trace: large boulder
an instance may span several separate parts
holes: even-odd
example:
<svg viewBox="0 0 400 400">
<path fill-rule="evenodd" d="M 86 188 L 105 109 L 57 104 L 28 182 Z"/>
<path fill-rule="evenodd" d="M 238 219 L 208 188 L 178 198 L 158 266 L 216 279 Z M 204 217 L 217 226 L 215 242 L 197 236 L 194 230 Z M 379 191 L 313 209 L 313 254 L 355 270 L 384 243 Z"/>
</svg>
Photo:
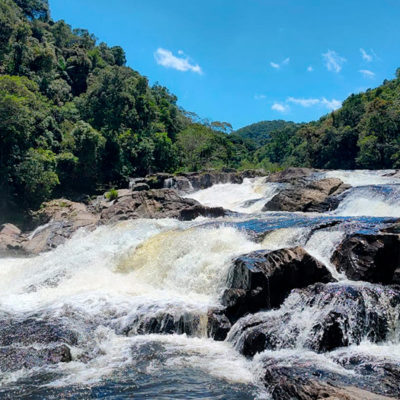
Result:
<svg viewBox="0 0 400 400">
<path fill-rule="evenodd" d="M 306 182 L 304 180 L 294 181 L 290 185 L 283 189 L 264 205 L 263 211 L 276 211 L 299 212 L 324 212 L 333 210 L 337 208 L 339 204 L 339 200 L 338 196 L 350 187 L 350 186 L 343 183 L 340 179 L 334 178 L 327 178 L 322 180 Z"/>
<path fill-rule="evenodd" d="M 62 362 L 68 362 L 72 360 L 70 347 L 78 344 L 78 336 L 75 331 L 66 326 L 61 319 L 53 318 L 45 318 L 33 315 L 22 319 L 18 318 L 2 313 L 0 324 L 0 371 L 12 371 L 24 368 L 31 368 L 45 366 Z"/>
<path fill-rule="evenodd" d="M 232 326 L 229 320 L 225 314 L 225 310 L 213 309 L 208 311 L 207 320 L 207 335 L 217 341 L 224 341 L 226 338 Z"/>
<path fill-rule="evenodd" d="M 37 344 L 51 344 L 60 342 L 64 344 L 76 345 L 78 341 L 78 336 L 75 331 L 65 326 L 61 320 L 53 319 L 54 320 L 45 319 L 38 317 L 32 316 L 22 320 L 14 318 L 2 318 L 0 326 L 0 346 L 10 346 L 17 343 L 26 346 Z"/>
<path fill-rule="evenodd" d="M 222 304 L 227 307 L 226 314 L 231 321 L 235 321 L 246 313 L 253 313 L 263 309 L 269 309 L 279 307 L 292 289 L 305 287 L 316 282 L 329 282 L 333 280 L 332 276 L 325 266 L 310 255 L 301 246 L 290 249 L 283 249 L 270 252 L 266 251 L 259 251 L 242 256 L 235 260 L 229 272 L 226 289 L 222 297 Z"/>
<path fill-rule="evenodd" d="M 72 361 L 72 355 L 69 347 L 65 345 L 56 345 L 58 346 L 45 348 L 23 347 L 0 347 L 0 371 L 4 372 L 7 371 L 15 371 L 24 368 L 31 368 L 51 365 L 52 364 L 63 363 Z"/>
<path fill-rule="evenodd" d="M 38 211 L 32 213 L 29 225 L 32 230 L 29 232 L 22 233 L 18 228 L 10 224 L 3 225 L 0 229 L 0 255 L 35 255 L 53 249 L 63 243 L 68 239 L 80 228 L 94 229 L 99 220 L 99 216 L 89 210 L 85 204 L 62 199 L 59 199 L 44 203 Z"/>
<path fill-rule="evenodd" d="M 4 224 L 0 226 L 0 255 L 14 255 L 20 253 L 22 250 L 21 241 L 21 230 L 14 225 L 10 224 Z"/>
<path fill-rule="evenodd" d="M 211 217 L 217 217 L 225 215 L 225 211 L 221 208 L 211 208 L 203 206 L 195 200 L 180 197 L 174 190 L 168 189 L 152 189 L 154 190 L 132 192 L 128 193 L 112 202 L 101 212 L 101 222 L 113 222 L 130 219 L 141 218 L 176 218 L 184 220 L 190 220 L 200 216 Z"/>
<path fill-rule="evenodd" d="M 265 362 L 265 371 L 264 380 L 269 393 L 274 400 L 316 400 L 320 399 L 341 400 L 389 400 L 397 397 L 392 397 L 400 392 L 395 390 L 387 396 L 388 391 L 383 387 L 379 387 L 376 382 L 369 382 L 363 377 L 359 378 L 360 384 L 357 381 L 353 382 L 351 378 L 340 374 L 332 372 L 327 369 L 315 367 L 312 359 L 307 362 L 292 359 L 287 364 L 271 358 Z"/>
<path fill-rule="evenodd" d="M 294 289 L 279 310 L 250 314 L 238 320 L 229 332 L 228 340 L 233 343 L 238 351 L 247 356 L 252 356 L 265 350 L 293 349 L 302 347 L 320 353 L 325 353 L 341 347 L 359 344 L 365 340 L 375 343 L 381 343 L 396 335 L 396 327 L 400 302 L 400 288 L 353 284 L 338 283 L 324 284 L 319 283 L 303 289 Z"/>
<path fill-rule="evenodd" d="M 312 176 L 319 171 L 314 169 L 308 168 L 299 168 L 291 167 L 284 170 L 274 173 L 270 174 L 267 179 L 268 182 L 281 183 L 290 183 L 295 184 L 300 182 L 304 182 L 312 177 Z"/>
<path fill-rule="evenodd" d="M 360 234 L 362 233 L 349 236 L 339 245 L 333 254 L 331 260 L 332 262 L 340 272 L 344 272 L 349 279 L 359 281 L 366 281 L 374 283 L 389 284 L 400 284 L 400 236 L 396 234 L 385 233 L 379 234 Z"/>
<path fill-rule="evenodd" d="M 51 250 L 63 243 L 68 239 L 80 228 L 86 228 L 91 230 L 95 228 L 99 220 L 99 216 L 89 211 L 88 207 L 84 204 L 62 199 L 58 199 L 42 204 L 40 209 L 32 214 L 34 223 L 39 227 L 31 233 L 24 235 L 24 240 L 22 246 L 23 251 L 28 254 L 36 255 L 42 252 Z"/>
</svg>

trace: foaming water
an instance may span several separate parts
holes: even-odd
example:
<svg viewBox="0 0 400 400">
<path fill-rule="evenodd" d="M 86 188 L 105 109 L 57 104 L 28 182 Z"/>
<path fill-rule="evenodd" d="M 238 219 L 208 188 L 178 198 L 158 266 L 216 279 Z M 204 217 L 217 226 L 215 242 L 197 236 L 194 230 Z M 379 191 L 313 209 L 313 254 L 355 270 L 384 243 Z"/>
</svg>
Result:
<svg viewBox="0 0 400 400">
<path fill-rule="evenodd" d="M 203 306 L 216 303 L 219 292 L 224 286 L 226 275 L 232 258 L 246 252 L 260 249 L 260 245 L 249 240 L 244 233 L 229 227 L 203 227 L 171 220 L 123 222 L 112 227 L 104 226 L 91 233 L 81 232 L 63 246 L 53 251 L 34 258 L 22 259 L 4 259 L 0 271 L 0 300 L 3 308 L 12 311 L 27 311 L 60 303 L 69 302 L 74 298 L 79 302 L 85 302 L 85 296 L 121 299 L 125 295 L 130 302 L 137 298 L 140 302 L 166 300 L 174 300 Z"/>
<path fill-rule="evenodd" d="M 376 186 L 358 187 L 351 189 L 341 202 L 338 208 L 334 213 L 335 215 L 346 216 L 366 216 L 389 217 L 400 217 L 400 185 L 389 185 L 387 186 Z"/>
<path fill-rule="evenodd" d="M 266 392 L 257 382 L 254 363 L 237 354 L 229 343 L 217 342 L 209 339 L 189 338 L 184 335 L 152 335 L 128 337 L 121 336 L 108 329 L 98 328 L 94 333 L 94 339 L 100 343 L 101 354 L 88 362 L 77 361 L 46 367 L 47 382 L 33 390 L 34 385 L 28 386 L 27 396 L 32 396 L 32 391 L 38 397 L 53 395 L 56 399 L 64 393 L 81 398 L 103 398 L 106 394 L 128 398 L 164 398 L 168 399 L 209 398 L 251 399 L 268 399 Z M 11 386 L 7 393 L 24 393 L 24 389 L 11 385 L 22 376 L 17 372 L 0 378 L 2 382 Z M 38 371 L 30 370 L 25 378 L 33 382 L 37 379 Z"/>
<path fill-rule="evenodd" d="M 304 245 L 307 240 L 310 228 L 305 227 L 303 228 L 284 228 L 275 230 L 267 234 L 262 243 L 264 248 L 271 251 L 280 249 L 293 247 L 300 246 Z"/>
<path fill-rule="evenodd" d="M 344 239 L 345 233 L 341 231 L 336 231 L 322 230 L 314 233 L 307 242 L 304 247 L 307 252 L 313 256 L 325 265 L 335 279 L 342 280 L 346 278 L 344 274 L 340 274 L 333 265 L 330 260 L 333 253 L 339 243 Z"/>
<path fill-rule="evenodd" d="M 345 184 L 348 184 L 354 187 L 362 186 L 377 185 L 385 185 L 400 184 L 400 175 L 396 174 L 396 170 L 334 170 L 322 173 L 323 177 L 330 178 L 338 178 L 342 180 Z"/>
<path fill-rule="evenodd" d="M 229 332 L 228 339 L 239 349 L 243 348 L 247 339 L 257 330 L 263 331 L 269 338 L 268 343 L 273 343 L 273 347 L 278 350 L 295 349 L 302 351 L 316 350 L 320 351 L 324 349 L 323 330 L 320 322 L 332 315 L 341 327 L 343 334 L 342 343 L 349 345 L 357 345 L 364 341 L 372 338 L 375 341 L 397 346 L 400 338 L 399 323 L 400 304 L 394 304 L 392 288 L 363 283 L 342 282 L 310 287 L 305 290 L 293 290 L 284 303 L 279 309 L 246 316 L 238 321 Z M 376 331 L 377 327 L 376 322 L 380 318 L 387 323 L 387 331 L 381 337 Z"/>
<path fill-rule="evenodd" d="M 240 254 L 260 249 L 261 245 L 250 240 L 244 232 L 227 226 L 204 226 L 203 221 L 181 222 L 174 220 L 138 220 L 100 227 L 93 232 L 80 231 L 64 245 L 51 252 L 27 259 L 2 259 L 0 271 L 0 311 L 22 321 L 29 316 L 64 324 L 78 334 L 79 343 L 71 347 L 74 361 L 35 369 L 13 371 L 4 375 L 2 381 L 4 385 L 20 384 L 21 380 L 39 380 L 49 388 L 41 393 L 51 393 L 61 388 L 79 392 L 77 386 L 95 385 L 110 379 L 122 385 L 129 384 L 136 396 L 142 392 L 150 397 L 167 388 L 169 379 L 198 381 L 198 392 L 205 385 L 215 385 L 210 391 L 210 397 L 230 393 L 236 398 L 254 398 L 256 385 L 254 376 L 244 358 L 232 350 L 231 345 L 207 339 L 207 312 L 210 307 L 218 307 L 220 293 L 224 287 L 231 260 Z M 155 345 L 162 358 L 145 363 L 154 350 Z M 190 333 L 191 337 L 184 335 L 157 335 L 145 333 L 164 332 Z M 183 386 L 176 390 L 178 395 L 185 399 L 190 388 Z M 144 373 L 147 379 L 142 388 L 133 383 Z M 125 371 L 130 378 L 124 383 L 118 371 Z M 150 382 L 155 387 L 149 392 L 147 386 Z"/>
<path fill-rule="evenodd" d="M 209 188 L 192 193 L 186 196 L 194 199 L 207 206 L 218 206 L 229 210 L 248 214 L 260 211 L 268 200 L 270 200 L 277 192 L 279 185 L 265 182 L 265 177 L 259 178 L 245 178 L 242 184 L 221 184 L 215 185 Z"/>
</svg>

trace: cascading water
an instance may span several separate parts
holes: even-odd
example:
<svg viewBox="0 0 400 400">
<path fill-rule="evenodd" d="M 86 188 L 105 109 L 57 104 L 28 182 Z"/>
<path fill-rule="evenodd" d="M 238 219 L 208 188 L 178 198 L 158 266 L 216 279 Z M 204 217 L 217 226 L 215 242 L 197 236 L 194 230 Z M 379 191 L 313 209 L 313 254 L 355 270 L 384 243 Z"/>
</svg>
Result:
<svg viewBox="0 0 400 400">
<path fill-rule="evenodd" d="M 189 222 L 170 220 L 135 220 L 97 228 L 94 232 L 79 231 L 63 245 L 52 251 L 33 258 L 0 258 L 0 379 L 0 398 L 54 398 L 68 392 L 71 398 L 183 398 L 241 399 L 270 398 L 262 383 L 264 367 L 270 363 L 288 366 L 312 365 L 357 381 L 366 367 L 361 361 L 356 365 L 354 358 L 369 358 L 378 364 L 386 360 L 400 364 L 400 308 L 392 299 L 390 289 L 377 285 L 349 281 L 332 266 L 329 258 L 346 233 L 374 229 L 388 221 L 386 217 L 400 217 L 400 180 L 393 171 L 330 171 L 321 177 L 337 177 L 354 187 L 343 194 L 338 210 L 325 214 L 279 213 L 261 213 L 264 204 L 280 190 L 281 184 L 265 183 L 265 178 L 245 179 L 243 184 L 221 184 L 187 195 L 208 206 L 221 206 L 235 213 L 217 220 L 202 218 Z M 300 245 L 326 266 L 338 282 L 293 291 L 279 309 L 261 312 L 243 317 L 233 326 L 224 342 L 213 341 L 207 334 L 208 311 L 219 308 L 232 260 L 237 256 L 258 250 L 275 250 Z M 45 355 L 41 364 L 29 365 L 29 359 L 44 349 L 53 351 L 60 343 L 69 345 L 72 353 L 72 362 L 51 363 Z M 344 329 L 338 349 L 326 348 L 319 320 L 334 318 Z M 265 335 L 269 344 L 251 359 L 242 356 L 254 332 Z"/>
</svg>

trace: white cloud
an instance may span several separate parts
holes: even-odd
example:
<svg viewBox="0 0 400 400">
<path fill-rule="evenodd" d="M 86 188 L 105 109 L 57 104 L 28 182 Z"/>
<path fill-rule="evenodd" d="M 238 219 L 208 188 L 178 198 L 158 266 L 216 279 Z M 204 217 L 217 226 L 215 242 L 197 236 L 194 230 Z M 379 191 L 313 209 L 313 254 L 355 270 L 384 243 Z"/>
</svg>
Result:
<svg viewBox="0 0 400 400">
<path fill-rule="evenodd" d="M 363 60 L 365 60 L 367 62 L 371 62 L 373 59 L 373 54 L 369 54 L 362 48 L 360 48 L 360 50 Z"/>
<path fill-rule="evenodd" d="M 326 108 L 329 110 L 334 110 L 339 109 L 342 103 L 338 100 L 335 99 L 329 100 L 324 97 L 322 98 L 299 98 L 289 97 L 286 101 L 286 103 L 290 103 L 298 105 L 306 108 L 314 106 L 321 106 Z"/>
<path fill-rule="evenodd" d="M 313 72 L 314 70 L 314 69 L 311 65 L 307 67 L 307 71 L 309 72 Z"/>
<path fill-rule="evenodd" d="M 320 101 L 319 99 L 311 98 L 307 99 L 303 98 L 299 98 L 289 97 L 287 100 L 287 102 L 297 104 L 302 106 L 303 107 L 310 107 L 312 106 L 320 103 Z"/>
<path fill-rule="evenodd" d="M 184 55 L 184 51 L 182 50 L 178 50 L 178 54 L 180 55 Z"/>
<path fill-rule="evenodd" d="M 342 70 L 343 65 L 347 60 L 343 57 L 340 56 L 337 52 L 332 50 L 328 50 L 327 53 L 323 53 L 322 56 L 324 58 L 325 62 L 326 68 L 330 71 L 338 73 Z"/>
<path fill-rule="evenodd" d="M 375 77 L 375 73 L 369 70 L 366 70 L 364 69 L 359 71 L 365 78 L 371 78 Z"/>
<path fill-rule="evenodd" d="M 341 107 L 342 103 L 341 101 L 335 99 L 329 100 L 325 99 L 327 98 L 322 98 L 321 100 L 321 104 L 322 104 L 327 108 L 330 110 L 335 110 Z"/>
<path fill-rule="evenodd" d="M 188 58 L 178 57 L 174 55 L 171 51 L 162 48 L 158 48 L 154 55 L 155 59 L 158 64 L 167 68 L 171 68 L 180 71 L 191 71 L 195 73 L 202 74 L 203 72 L 201 68 L 198 64 L 192 64 Z"/>
<path fill-rule="evenodd" d="M 273 104 L 271 108 L 272 110 L 277 111 L 283 113 L 288 111 L 289 109 L 290 108 L 286 105 L 281 103 L 277 103 L 277 102 Z"/>
<path fill-rule="evenodd" d="M 279 65 L 279 63 L 271 62 L 270 61 L 270 66 L 275 69 L 280 69 L 282 66 L 287 65 L 290 63 L 290 57 L 287 57 L 287 58 L 283 60 Z"/>
<path fill-rule="evenodd" d="M 266 98 L 266 95 L 262 94 L 256 94 L 255 96 L 254 94 L 254 99 L 257 100 L 262 100 Z"/>
</svg>

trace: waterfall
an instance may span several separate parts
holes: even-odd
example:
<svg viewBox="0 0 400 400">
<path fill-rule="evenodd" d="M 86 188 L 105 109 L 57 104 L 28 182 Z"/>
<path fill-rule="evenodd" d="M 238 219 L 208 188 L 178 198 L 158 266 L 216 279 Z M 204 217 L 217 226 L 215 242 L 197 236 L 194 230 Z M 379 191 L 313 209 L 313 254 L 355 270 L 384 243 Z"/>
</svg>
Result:
<svg viewBox="0 0 400 400">
<path fill-rule="evenodd" d="M 38 398 L 57 397 L 66 391 L 86 399 L 93 392 L 127 393 L 130 397 L 201 398 L 258 399 L 270 397 L 263 381 L 265 370 L 277 365 L 302 371 L 305 366 L 345 380 L 347 386 L 362 382 L 363 386 L 376 385 L 362 378 L 367 361 L 378 369 L 385 363 L 400 364 L 400 294 L 396 288 L 348 280 L 330 261 L 333 252 L 346 235 L 356 232 L 376 232 L 388 222 L 387 217 L 400 217 L 400 180 L 393 171 L 330 171 L 314 174 L 313 179 L 336 177 L 353 186 L 340 196 L 340 204 L 335 211 L 320 213 L 261 212 L 264 204 L 286 186 L 279 183 L 269 183 L 263 178 L 245 179 L 242 184 L 220 184 L 186 195 L 208 206 L 220 206 L 234 212 L 217 220 L 201 218 L 188 222 L 169 219 L 124 221 L 116 224 L 99 226 L 94 231 L 80 230 L 69 240 L 50 252 L 31 257 L 0 259 L 0 383 L 0 397 L 35 394 Z M 257 251 L 271 251 L 301 246 L 329 270 L 336 282 L 292 290 L 281 306 L 272 310 L 261 310 L 235 321 L 225 341 L 216 341 L 209 337 L 210 312 L 223 310 L 222 298 L 233 261 L 239 256 Z M 72 362 L 49 362 L 59 345 L 67 345 L 71 350 Z M 256 340 L 260 340 L 258 353 L 250 352 Z M 331 348 L 327 338 L 336 337 L 336 346 Z M 173 180 L 166 180 L 165 187 L 173 187 Z M 40 226 L 32 235 L 44 228 Z"/>
<path fill-rule="evenodd" d="M 233 184 L 231 183 L 215 185 L 209 188 L 201 190 L 186 196 L 194 199 L 207 206 L 219 206 L 234 211 L 248 214 L 260 211 L 266 202 L 276 194 L 280 184 L 270 183 L 265 183 L 265 177 L 259 178 L 245 178 L 242 184 Z"/>
</svg>

